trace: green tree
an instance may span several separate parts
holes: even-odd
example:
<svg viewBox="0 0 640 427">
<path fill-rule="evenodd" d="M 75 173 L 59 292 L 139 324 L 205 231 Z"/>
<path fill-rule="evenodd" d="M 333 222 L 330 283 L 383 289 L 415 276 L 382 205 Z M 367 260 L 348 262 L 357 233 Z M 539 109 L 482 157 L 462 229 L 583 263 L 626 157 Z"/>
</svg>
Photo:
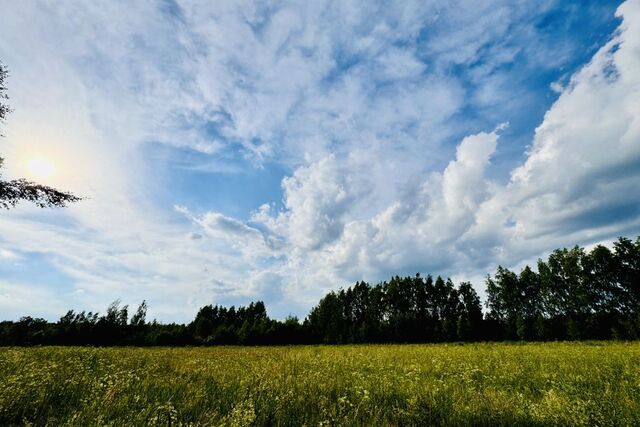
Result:
<svg viewBox="0 0 640 427">
<path fill-rule="evenodd" d="M 634 241 L 628 238 L 620 237 L 618 241 L 614 243 L 616 263 L 616 281 L 620 285 L 622 293 L 620 300 L 621 310 L 627 314 L 637 313 L 640 308 L 640 236 Z"/>
<path fill-rule="evenodd" d="M 521 308 L 518 314 L 516 322 L 516 331 L 518 338 L 524 340 L 539 339 L 543 337 L 544 333 L 542 287 L 539 274 L 532 270 L 529 266 L 525 266 L 518 278 L 518 290 L 519 304 Z"/>
<path fill-rule="evenodd" d="M 458 339 L 457 330 L 458 319 L 460 315 L 460 300 L 457 289 L 455 287 L 451 279 L 447 279 L 446 284 L 446 289 L 447 293 L 444 308 L 442 311 L 443 319 L 443 329 L 442 327 L 444 341 L 454 341 Z"/>
<path fill-rule="evenodd" d="M 147 310 L 148 307 L 146 301 L 143 300 L 143 301 L 138 308 L 134 314 L 131 319 L 130 324 L 136 326 L 144 326 L 146 322 L 146 318 Z"/>
<path fill-rule="evenodd" d="M 621 308 L 622 314 L 620 321 L 621 324 L 615 334 L 623 338 L 627 338 L 636 339 L 640 337 L 640 236 L 634 241 L 627 238 L 620 237 L 618 241 L 614 243 L 616 270 L 616 280 L 620 287 L 621 294 L 619 304 Z"/>
<path fill-rule="evenodd" d="M 580 339 L 586 331 L 596 295 L 585 271 L 586 255 L 584 249 L 577 246 L 571 249 L 557 249 L 549 257 L 546 263 L 539 262 L 540 279 L 544 290 L 546 310 L 556 317 L 556 335 L 564 333 L 571 339 Z M 559 323 L 564 318 L 564 327 Z M 556 338 L 564 338 L 564 336 L 556 336 Z"/>
<path fill-rule="evenodd" d="M 501 266 L 499 266 L 494 277 L 488 276 L 486 280 L 487 296 L 487 300 L 486 304 L 489 309 L 489 318 L 499 322 L 502 326 L 504 331 L 504 338 L 509 339 L 513 339 L 517 338 L 517 320 L 521 310 L 522 295 L 519 286 L 518 276 L 513 272 Z"/>
<path fill-rule="evenodd" d="M 388 321 L 389 332 L 391 336 L 392 341 L 404 342 L 419 341 L 419 334 L 416 327 L 416 321 L 415 284 L 413 278 L 394 276 L 386 285 L 386 294 Z M 417 280 L 423 280 L 418 277 Z"/>
<path fill-rule="evenodd" d="M 312 309 L 308 317 L 308 323 L 311 330 L 317 339 L 321 342 L 329 344 L 334 343 L 345 343 L 344 327 L 346 323 L 344 315 L 343 303 L 338 294 L 332 291 L 319 301 L 318 305 Z"/>
<path fill-rule="evenodd" d="M 457 333 L 458 339 L 466 341 L 476 340 L 480 338 L 483 318 L 480 299 L 470 282 L 461 282 L 457 290 L 460 300 L 460 305 L 459 316 L 457 322 Z"/>
</svg>

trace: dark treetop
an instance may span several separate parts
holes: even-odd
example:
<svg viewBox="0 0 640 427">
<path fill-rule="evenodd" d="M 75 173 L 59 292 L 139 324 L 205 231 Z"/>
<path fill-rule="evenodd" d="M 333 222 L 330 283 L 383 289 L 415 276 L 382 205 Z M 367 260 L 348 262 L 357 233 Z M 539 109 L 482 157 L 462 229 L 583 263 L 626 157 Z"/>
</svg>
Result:
<svg viewBox="0 0 640 427">
<path fill-rule="evenodd" d="M 348 288 L 330 292 L 316 305 L 302 322 L 293 317 L 280 321 L 269 318 L 264 304 L 259 301 L 242 307 L 203 306 L 190 324 L 165 324 L 146 321 L 147 305 L 144 301 L 130 318 L 127 307 L 116 301 L 109 306 L 104 314 L 69 311 L 56 322 L 24 317 L 17 321 L 0 322 L 0 345 L 218 345 L 222 344 L 263 345 L 316 343 L 428 342 L 520 340 L 638 339 L 640 335 L 640 236 L 635 241 L 619 237 L 612 250 L 599 245 L 588 252 L 579 247 L 555 250 L 546 261 L 538 260 L 537 272 L 527 266 L 518 274 L 502 267 L 486 279 L 487 311 L 483 313 L 480 300 L 471 284 L 464 282 L 457 286 L 448 278 L 425 276 L 394 277 L 387 281 L 374 285 L 361 281 Z"/>
</svg>

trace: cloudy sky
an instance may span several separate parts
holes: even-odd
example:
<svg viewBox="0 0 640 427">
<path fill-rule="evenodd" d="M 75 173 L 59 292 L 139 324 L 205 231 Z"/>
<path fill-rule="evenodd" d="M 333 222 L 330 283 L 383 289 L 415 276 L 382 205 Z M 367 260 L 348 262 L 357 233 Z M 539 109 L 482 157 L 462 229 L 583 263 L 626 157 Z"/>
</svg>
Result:
<svg viewBox="0 0 640 427">
<path fill-rule="evenodd" d="M 331 1 L 26 1 L 0 0 L 0 60 L 9 68 L 8 91 L 13 112 L 2 125 L 0 152 L 7 162 L 3 177 L 23 177 L 76 192 L 88 199 L 62 210 L 41 210 L 27 204 L 0 213 L 0 317 L 8 320 L 27 314 L 55 319 L 70 308 L 102 311 L 116 297 L 134 306 L 146 298 L 152 315 L 163 321 L 187 321 L 205 303 L 240 304 L 262 298 L 272 316 L 305 315 L 322 294 L 362 279 L 375 282 L 396 274 L 433 273 L 471 281 L 482 294 L 484 276 L 499 264 L 517 269 L 558 247 L 592 244 L 640 234 L 640 0 L 616 1 L 505 0 Z"/>
</svg>

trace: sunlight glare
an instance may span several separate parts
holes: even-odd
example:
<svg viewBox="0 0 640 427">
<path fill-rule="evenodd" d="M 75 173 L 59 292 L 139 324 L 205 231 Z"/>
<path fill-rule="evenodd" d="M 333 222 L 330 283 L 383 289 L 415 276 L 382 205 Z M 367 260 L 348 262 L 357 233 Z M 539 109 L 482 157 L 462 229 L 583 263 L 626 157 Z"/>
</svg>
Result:
<svg viewBox="0 0 640 427">
<path fill-rule="evenodd" d="M 55 171 L 55 164 L 48 159 L 44 158 L 33 158 L 29 160 L 27 165 L 29 173 L 33 178 L 40 178 L 38 179 L 48 178 L 54 175 Z"/>
</svg>

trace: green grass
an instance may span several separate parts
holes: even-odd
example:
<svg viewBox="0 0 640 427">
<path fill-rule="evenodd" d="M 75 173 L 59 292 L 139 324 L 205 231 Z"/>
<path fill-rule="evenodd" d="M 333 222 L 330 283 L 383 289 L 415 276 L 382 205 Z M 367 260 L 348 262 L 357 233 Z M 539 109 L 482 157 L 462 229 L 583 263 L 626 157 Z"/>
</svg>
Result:
<svg viewBox="0 0 640 427">
<path fill-rule="evenodd" d="M 168 348 L 0 348 L 0 425 L 209 425 L 576 425 L 640 425 L 640 343 L 596 343 L 581 343 L 429 345 L 363 345 L 355 346 Z"/>
</svg>

